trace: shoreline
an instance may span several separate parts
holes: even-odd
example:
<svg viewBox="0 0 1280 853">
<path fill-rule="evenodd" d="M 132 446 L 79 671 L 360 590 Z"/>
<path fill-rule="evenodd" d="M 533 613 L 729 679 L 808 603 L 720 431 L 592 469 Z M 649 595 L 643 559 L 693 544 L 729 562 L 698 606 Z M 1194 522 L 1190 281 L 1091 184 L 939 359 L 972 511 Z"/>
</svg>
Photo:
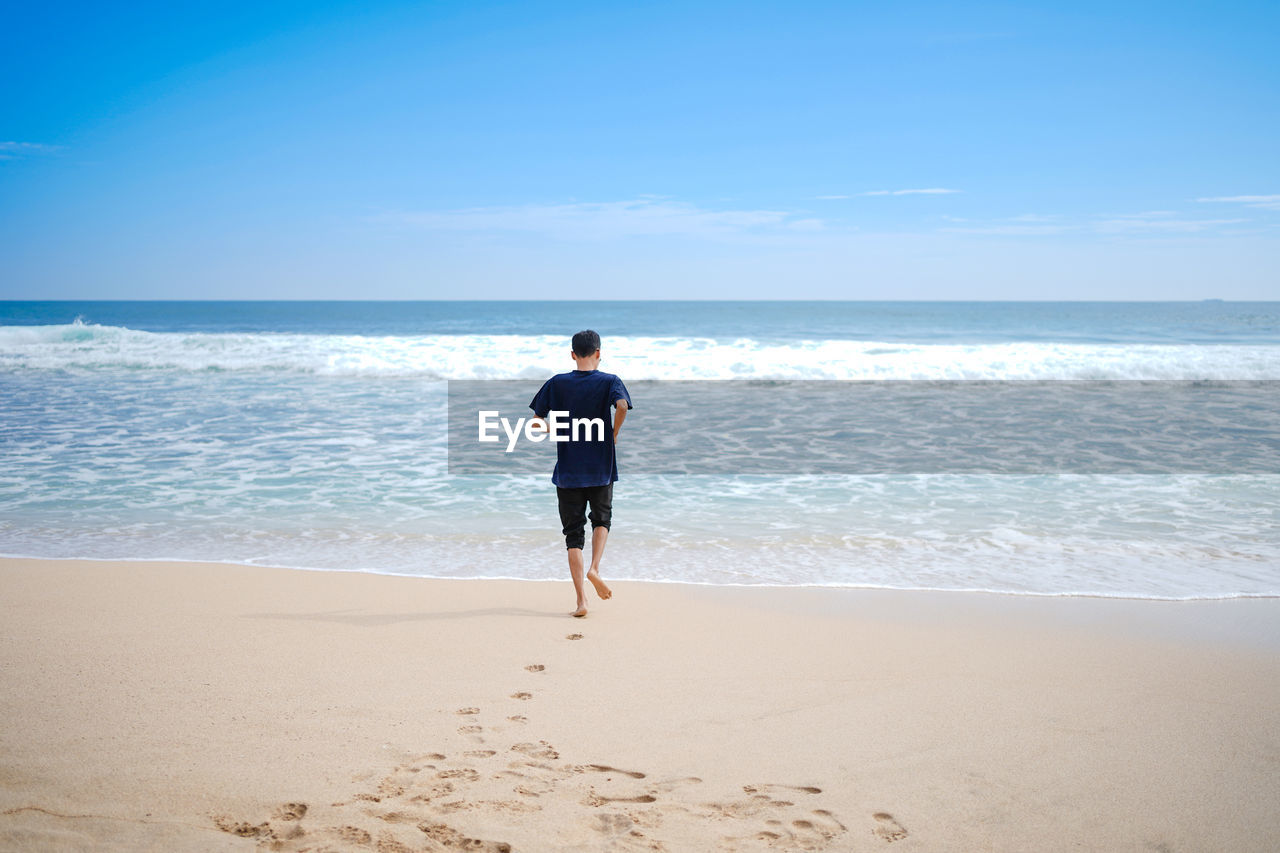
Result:
<svg viewBox="0 0 1280 853">
<path fill-rule="evenodd" d="M 1280 599 L 1250 598 L 1182 601 L 814 587 L 740 587 L 610 580 L 615 596 L 575 621 L 570 582 L 483 581 L 225 564 L 0 559 L 0 848 L 66 850 L 441 849 L 474 838 L 494 850 L 702 849 L 919 850 L 1270 850 L 1280 835 Z"/>
<path fill-rule="evenodd" d="M 1103 600 L 1167 602 L 1200 602 L 1261 599 L 1280 599 L 1280 591 L 1260 593 L 1228 593 L 1200 596 L 1165 596 L 1096 592 L 1045 592 L 1030 590 L 1008 590 L 981 588 L 920 587 L 829 583 L 727 583 L 670 579 L 621 577 L 616 580 L 630 584 L 646 584 L 735 589 L 798 589 L 978 595 L 1038 598 L 1095 599 Z M 338 568 L 243 562 L 233 560 L 191 559 L 168 557 L 50 557 L 5 553 L 0 553 L 0 564 L 10 561 L 92 563 L 143 563 L 204 566 L 229 566 L 303 572 L 354 574 L 417 579 L 427 581 L 489 581 L 523 583 L 559 583 L 568 577 L 528 578 L 502 575 L 461 577 L 420 574 L 368 568 Z"/>
</svg>

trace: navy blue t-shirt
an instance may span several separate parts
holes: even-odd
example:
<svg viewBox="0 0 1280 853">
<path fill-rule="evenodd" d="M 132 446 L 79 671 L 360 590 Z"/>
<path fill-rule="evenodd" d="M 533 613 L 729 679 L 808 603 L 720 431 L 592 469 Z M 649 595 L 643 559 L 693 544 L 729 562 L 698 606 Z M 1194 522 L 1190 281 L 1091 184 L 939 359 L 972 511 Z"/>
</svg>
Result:
<svg viewBox="0 0 1280 853">
<path fill-rule="evenodd" d="M 557 442 L 557 460 L 552 479 L 555 485 L 562 488 L 576 488 L 608 485 L 618 479 L 615 451 L 613 440 L 611 408 L 617 399 L 623 399 L 632 408 L 628 390 L 618 376 L 597 370 L 589 371 L 576 370 L 554 376 L 545 382 L 529 406 L 539 418 L 547 418 L 549 411 L 568 412 L 569 423 L 574 418 L 600 419 L 604 421 L 603 441 L 585 440 L 599 438 L 599 430 L 580 429 L 579 440 Z M 567 425 L 560 428 L 562 434 L 572 435 Z"/>
</svg>

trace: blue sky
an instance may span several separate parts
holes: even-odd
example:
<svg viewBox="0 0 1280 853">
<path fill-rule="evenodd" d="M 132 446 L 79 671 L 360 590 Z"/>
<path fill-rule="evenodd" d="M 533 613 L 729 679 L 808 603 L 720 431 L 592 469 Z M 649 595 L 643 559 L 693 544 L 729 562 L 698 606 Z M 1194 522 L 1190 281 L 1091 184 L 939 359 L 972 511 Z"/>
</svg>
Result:
<svg viewBox="0 0 1280 853">
<path fill-rule="evenodd" d="M 33 4 L 9 9 L 0 47 L 0 298 L 610 298 L 1117 299 L 1280 298 L 1280 5 L 1273 3 L 853 3 L 238 3 Z"/>
</svg>

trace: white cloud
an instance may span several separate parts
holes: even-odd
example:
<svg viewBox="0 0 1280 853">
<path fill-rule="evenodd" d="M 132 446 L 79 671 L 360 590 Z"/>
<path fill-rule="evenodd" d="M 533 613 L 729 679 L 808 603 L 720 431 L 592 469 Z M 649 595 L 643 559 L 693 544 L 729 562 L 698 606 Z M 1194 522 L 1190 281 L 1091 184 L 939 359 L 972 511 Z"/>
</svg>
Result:
<svg viewBox="0 0 1280 853">
<path fill-rule="evenodd" d="M 25 156 L 43 154 L 49 154 L 61 150 L 62 146 L 50 145 L 37 143 L 10 141 L 0 141 L 0 160 L 17 159 Z"/>
<path fill-rule="evenodd" d="M 881 190 L 868 191 L 857 194 L 861 196 L 891 196 L 914 195 L 918 194 L 923 195 L 932 195 L 953 194 L 961 192 L 960 190 L 947 188 L 921 188 L 917 189 Z"/>
<path fill-rule="evenodd" d="M 643 197 L 625 201 L 481 207 L 431 212 L 412 212 L 392 214 L 381 218 L 434 230 L 510 232 L 527 232 L 563 239 L 595 240 L 637 236 L 667 236 L 720 237 L 791 230 L 811 231 L 823 228 L 823 221 L 777 210 L 712 210 L 685 203 Z"/>
<path fill-rule="evenodd" d="M 1238 196 L 1216 197 L 1199 198 L 1195 201 L 1202 203 L 1232 203 L 1241 204 L 1251 207 L 1272 210 L 1280 210 L 1280 195 L 1240 195 Z"/>
</svg>

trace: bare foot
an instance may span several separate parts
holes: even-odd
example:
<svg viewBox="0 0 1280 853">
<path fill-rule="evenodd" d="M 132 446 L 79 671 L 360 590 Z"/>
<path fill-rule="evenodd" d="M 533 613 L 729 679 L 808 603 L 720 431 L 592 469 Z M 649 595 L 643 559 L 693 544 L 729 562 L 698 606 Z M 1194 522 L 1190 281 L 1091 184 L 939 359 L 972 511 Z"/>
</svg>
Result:
<svg viewBox="0 0 1280 853">
<path fill-rule="evenodd" d="M 581 618 L 587 616 L 587 609 L 584 605 L 579 607 L 574 611 L 570 615 L 577 618 Z"/>
<path fill-rule="evenodd" d="M 586 577 L 594 587 L 599 597 L 603 600 L 611 598 L 612 594 L 610 589 L 599 576 L 594 568 L 587 573 Z"/>
</svg>

